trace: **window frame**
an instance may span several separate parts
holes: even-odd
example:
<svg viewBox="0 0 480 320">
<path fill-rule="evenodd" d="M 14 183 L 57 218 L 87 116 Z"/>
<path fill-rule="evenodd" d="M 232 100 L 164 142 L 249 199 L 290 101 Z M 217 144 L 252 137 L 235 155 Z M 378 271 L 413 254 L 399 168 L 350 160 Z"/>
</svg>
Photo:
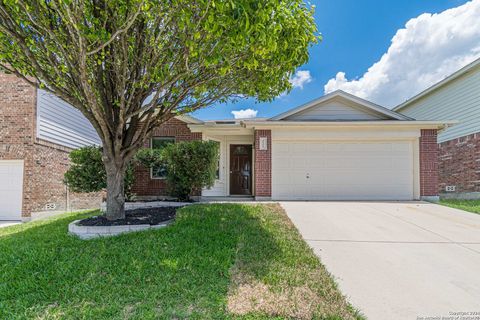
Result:
<svg viewBox="0 0 480 320">
<path fill-rule="evenodd" d="M 223 170 L 222 155 L 222 141 L 218 139 L 212 138 L 208 138 L 209 141 L 213 141 L 218 143 L 219 150 L 218 169 L 218 179 L 216 176 L 215 181 L 218 182 L 223 181 L 222 179 L 223 173 L 222 175 Z"/>
<path fill-rule="evenodd" d="M 153 149 L 153 141 L 156 140 L 165 140 L 172 141 L 172 143 L 176 143 L 176 138 L 173 136 L 154 136 L 150 138 L 150 149 Z M 154 177 L 153 172 L 154 167 L 151 167 L 150 170 L 150 179 L 155 180 L 164 180 L 167 178 L 165 177 Z"/>
</svg>

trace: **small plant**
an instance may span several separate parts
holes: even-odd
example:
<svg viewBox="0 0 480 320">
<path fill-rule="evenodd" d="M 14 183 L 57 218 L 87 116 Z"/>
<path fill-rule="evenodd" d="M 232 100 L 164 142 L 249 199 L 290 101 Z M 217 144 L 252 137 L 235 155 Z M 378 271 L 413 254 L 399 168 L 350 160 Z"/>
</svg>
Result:
<svg viewBox="0 0 480 320">
<path fill-rule="evenodd" d="M 102 147 L 88 146 L 71 151 L 69 155 L 71 165 L 64 175 L 64 181 L 70 190 L 74 192 L 84 193 L 101 191 L 107 188 L 105 167 L 102 160 Z M 127 168 L 125 178 L 125 195 L 127 200 L 131 200 L 133 196 L 131 190 L 134 180 L 133 166 L 129 165 Z"/>
</svg>

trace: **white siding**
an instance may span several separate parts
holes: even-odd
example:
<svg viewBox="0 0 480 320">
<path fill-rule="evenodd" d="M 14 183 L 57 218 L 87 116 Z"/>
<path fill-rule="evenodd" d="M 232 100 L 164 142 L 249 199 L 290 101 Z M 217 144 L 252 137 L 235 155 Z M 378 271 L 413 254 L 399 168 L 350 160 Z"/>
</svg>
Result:
<svg viewBox="0 0 480 320">
<path fill-rule="evenodd" d="M 325 121 L 346 120 L 344 121 L 359 120 L 381 120 L 387 118 L 373 112 L 368 112 L 359 108 L 334 99 L 320 104 L 317 106 L 287 117 L 283 120 L 306 121 L 311 121 L 316 120 Z"/>
<path fill-rule="evenodd" d="M 442 142 L 474 133 L 480 132 L 480 66 L 444 85 L 431 93 L 408 105 L 399 111 L 401 113 L 419 120 L 457 120 L 460 122 L 452 127 L 447 129 L 439 134 L 438 141 Z"/>
<path fill-rule="evenodd" d="M 48 141 L 72 148 L 76 148 L 91 145 L 100 145 L 101 142 L 94 128 L 81 112 L 57 97 L 43 90 L 37 90 L 37 137 Z"/>
</svg>

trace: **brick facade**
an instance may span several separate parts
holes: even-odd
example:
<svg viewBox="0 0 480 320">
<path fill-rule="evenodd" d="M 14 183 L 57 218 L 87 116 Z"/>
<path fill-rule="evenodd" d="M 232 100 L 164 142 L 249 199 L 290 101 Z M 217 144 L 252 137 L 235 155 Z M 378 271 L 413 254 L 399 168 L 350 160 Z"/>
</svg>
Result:
<svg viewBox="0 0 480 320">
<path fill-rule="evenodd" d="M 455 191 L 447 194 L 480 192 L 480 133 L 476 133 L 470 135 L 444 142 L 439 144 L 439 181 L 440 179 L 439 190 L 440 193 L 446 193 L 445 186 L 455 186 Z"/>
<path fill-rule="evenodd" d="M 164 179 L 152 179 L 150 173 L 150 169 L 138 165 L 135 169 L 135 181 L 131 191 L 138 199 L 159 199 L 167 197 L 166 183 Z M 172 118 L 157 128 L 156 128 L 151 137 L 174 137 L 176 142 L 185 141 L 198 140 L 202 139 L 202 133 L 192 133 L 185 122 L 182 121 L 175 118 Z M 150 140 L 145 145 L 146 148 L 150 147 Z"/>
<path fill-rule="evenodd" d="M 255 130 L 254 135 L 255 142 L 254 165 L 255 195 L 257 197 L 271 197 L 271 193 L 272 187 L 271 185 L 272 177 L 271 169 L 272 165 L 272 161 L 271 150 L 272 146 L 271 139 L 271 130 Z M 267 137 L 267 150 L 259 150 L 259 143 L 260 137 Z"/>
<path fill-rule="evenodd" d="M 81 209 L 99 207 L 102 194 L 76 194 L 68 193 L 63 182 L 63 174 L 68 169 L 69 163 L 68 154 L 71 150 L 67 148 L 51 143 L 38 140 L 36 136 L 36 89 L 16 76 L 0 73 L 0 160 L 24 160 L 23 200 L 22 205 L 22 217 L 27 218 L 34 212 L 52 210 Z"/>
<path fill-rule="evenodd" d="M 420 196 L 425 197 L 438 196 L 438 153 L 437 134 L 437 130 L 433 129 L 421 129 L 420 146 Z"/>
</svg>

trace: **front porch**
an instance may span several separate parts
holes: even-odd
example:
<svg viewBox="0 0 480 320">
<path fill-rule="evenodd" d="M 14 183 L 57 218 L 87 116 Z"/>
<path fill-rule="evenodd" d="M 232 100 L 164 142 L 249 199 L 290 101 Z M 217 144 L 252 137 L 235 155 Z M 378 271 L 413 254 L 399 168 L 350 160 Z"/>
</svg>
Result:
<svg viewBox="0 0 480 320">
<path fill-rule="evenodd" d="M 239 121 L 213 121 L 202 125 L 190 124 L 189 129 L 193 132 L 201 132 L 203 140 L 216 141 L 219 145 L 220 155 L 217 174 L 217 178 L 214 185 L 210 188 L 202 190 L 201 201 L 238 201 L 269 200 L 271 197 L 271 157 L 270 130 L 258 130 L 243 127 Z"/>
</svg>

